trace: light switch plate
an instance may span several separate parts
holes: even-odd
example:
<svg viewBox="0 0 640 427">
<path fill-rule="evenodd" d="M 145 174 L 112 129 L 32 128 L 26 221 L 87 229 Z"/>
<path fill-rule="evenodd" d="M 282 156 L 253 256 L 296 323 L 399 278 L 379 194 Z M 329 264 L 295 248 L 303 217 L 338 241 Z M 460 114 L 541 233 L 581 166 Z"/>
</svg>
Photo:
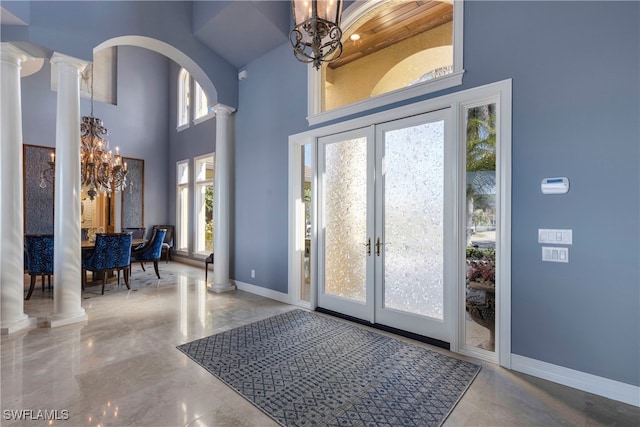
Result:
<svg viewBox="0 0 640 427">
<path fill-rule="evenodd" d="M 551 262 L 569 263 L 569 248 L 565 247 L 542 247 L 542 261 Z"/>
<path fill-rule="evenodd" d="M 559 244 L 572 245 L 572 229 L 538 229 L 538 243 L 553 244 Z"/>
</svg>

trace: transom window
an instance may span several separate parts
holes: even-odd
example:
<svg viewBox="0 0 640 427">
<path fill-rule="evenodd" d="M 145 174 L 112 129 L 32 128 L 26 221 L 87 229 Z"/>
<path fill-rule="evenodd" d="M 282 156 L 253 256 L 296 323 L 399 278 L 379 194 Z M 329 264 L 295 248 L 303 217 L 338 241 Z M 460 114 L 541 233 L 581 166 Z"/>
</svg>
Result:
<svg viewBox="0 0 640 427">
<path fill-rule="evenodd" d="M 371 1 L 355 2 L 346 9 L 342 23 L 343 31 L 343 53 L 339 59 L 323 66 L 319 73 L 310 67 L 312 89 L 309 110 L 309 121 L 312 125 L 458 85 L 462 83 L 462 0 L 393 1 Z"/>
</svg>

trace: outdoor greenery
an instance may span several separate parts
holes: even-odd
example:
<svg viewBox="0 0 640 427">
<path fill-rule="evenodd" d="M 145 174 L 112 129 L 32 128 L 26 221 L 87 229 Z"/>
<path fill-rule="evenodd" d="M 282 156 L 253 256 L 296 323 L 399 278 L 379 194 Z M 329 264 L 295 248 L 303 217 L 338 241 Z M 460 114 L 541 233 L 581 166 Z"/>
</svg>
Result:
<svg viewBox="0 0 640 427">
<path fill-rule="evenodd" d="M 205 194 L 204 198 L 205 210 L 205 247 L 213 251 L 213 211 L 214 191 L 212 185 L 207 185 L 205 188 Z"/>
</svg>

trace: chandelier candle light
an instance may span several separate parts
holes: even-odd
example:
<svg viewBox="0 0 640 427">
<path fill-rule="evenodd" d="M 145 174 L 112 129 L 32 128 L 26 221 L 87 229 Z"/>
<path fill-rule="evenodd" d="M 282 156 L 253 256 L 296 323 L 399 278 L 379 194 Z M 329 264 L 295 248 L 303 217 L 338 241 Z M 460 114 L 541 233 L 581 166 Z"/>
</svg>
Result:
<svg viewBox="0 0 640 427">
<path fill-rule="evenodd" d="M 295 25 L 291 31 L 289 37 L 294 50 L 294 56 L 301 62 L 313 64 L 317 71 L 323 62 L 329 63 L 338 59 L 342 53 L 342 32 L 339 26 L 341 17 L 343 0 L 292 0 L 292 6 Z"/>
<path fill-rule="evenodd" d="M 123 191 L 127 185 L 127 164 L 122 159 L 117 146 L 115 156 L 109 148 L 109 142 L 103 137 L 109 134 L 101 119 L 93 116 L 93 65 L 91 65 L 91 116 L 82 116 L 81 127 L 81 182 L 84 187 L 88 187 L 87 194 L 92 201 L 99 192 L 110 195 L 112 191 Z"/>
</svg>

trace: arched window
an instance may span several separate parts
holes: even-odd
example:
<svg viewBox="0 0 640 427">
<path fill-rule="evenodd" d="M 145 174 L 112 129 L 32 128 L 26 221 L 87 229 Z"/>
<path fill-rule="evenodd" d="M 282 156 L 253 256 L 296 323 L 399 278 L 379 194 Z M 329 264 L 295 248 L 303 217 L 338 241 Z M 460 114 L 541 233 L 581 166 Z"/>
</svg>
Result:
<svg viewBox="0 0 640 427">
<path fill-rule="evenodd" d="M 356 2 L 346 9 L 342 23 L 343 33 L 343 53 L 339 59 L 323 66 L 320 73 L 310 68 L 312 86 L 309 110 L 310 124 L 319 123 L 462 84 L 464 70 L 462 64 L 462 0 L 392 1 L 371 0 L 364 2 Z"/>
<path fill-rule="evenodd" d="M 202 88 L 197 81 L 194 81 L 195 102 L 194 123 L 198 123 L 203 120 L 209 117 L 213 111 L 209 107 L 208 103 L 208 99 Z"/>
<path fill-rule="evenodd" d="M 177 86 L 178 90 L 177 103 L 177 126 L 178 130 L 189 126 L 190 108 L 190 73 L 185 69 L 181 67 L 178 77 L 178 84 Z"/>
</svg>

